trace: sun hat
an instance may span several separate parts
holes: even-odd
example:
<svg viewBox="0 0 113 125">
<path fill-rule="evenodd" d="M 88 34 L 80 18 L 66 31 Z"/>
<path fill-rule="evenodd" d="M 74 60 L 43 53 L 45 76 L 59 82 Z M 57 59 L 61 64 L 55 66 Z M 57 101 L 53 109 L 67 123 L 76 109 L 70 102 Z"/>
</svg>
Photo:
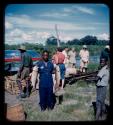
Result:
<svg viewBox="0 0 113 125">
<path fill-rule="evenodd" d="M 22 51 L 26 51 L 26 47 L 22 45 L 21 45 L 19 49 L 18 50 Z"/>
<path fill-rule="evenodd" d="M 83 48 L 87 48 L 87 46 L 85 45 L 83 45 Z"/>
<path fill-rule="evenodd" d="M 106 45 L 105 48 L 110 49 L 110 46 L 108 45 Z"/>
</svg>

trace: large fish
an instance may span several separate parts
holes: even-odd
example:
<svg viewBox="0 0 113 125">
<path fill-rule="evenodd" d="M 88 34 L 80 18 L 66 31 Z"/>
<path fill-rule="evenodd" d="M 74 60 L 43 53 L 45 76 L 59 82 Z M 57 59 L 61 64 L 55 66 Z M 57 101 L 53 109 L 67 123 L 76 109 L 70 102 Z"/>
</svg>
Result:
<svg viewBox="0 0 113 125">
<path fill-rule="evenodd" d="M 53 75 L 53 83 L 54 81 L 53 92 L 55 92 L 58 88 L 59 90 L 60 80 L 60 70 L 58 65 L 55 65 L 55 71 Z"/>
<path fill-rule="evenodd" d="M 33 87 L 38 89 L 39 83 L 39 79 L 38 68 L 39 67 L 35 66 L 34 65 L 33 70 L 31 74 L 31 82 Z"/>
</svg>

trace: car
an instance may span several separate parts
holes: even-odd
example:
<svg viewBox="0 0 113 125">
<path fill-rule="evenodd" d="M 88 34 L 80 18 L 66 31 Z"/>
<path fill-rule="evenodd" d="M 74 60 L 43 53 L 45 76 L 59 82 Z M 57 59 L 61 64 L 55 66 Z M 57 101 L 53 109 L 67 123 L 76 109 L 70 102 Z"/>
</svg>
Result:
<svg viewBox="0 0 113 125">
<path fill-rule="evenodd" d="M 20 62 L 21 60 L 20 55 L 21 57 L 20 52 L 19 50 L 5 50 L 5 71 L 10 71 L 14 72 L 12 71 L 16 72 L 19 70 Z M 35 50 L 27 50 L 27 52 L 30 56 L 31 55 L 33 61 L 33 65 L 35 65 L 40 59 L 41 61 L 41 56 L 39 52 L 38 54 Z"/>
</svg>

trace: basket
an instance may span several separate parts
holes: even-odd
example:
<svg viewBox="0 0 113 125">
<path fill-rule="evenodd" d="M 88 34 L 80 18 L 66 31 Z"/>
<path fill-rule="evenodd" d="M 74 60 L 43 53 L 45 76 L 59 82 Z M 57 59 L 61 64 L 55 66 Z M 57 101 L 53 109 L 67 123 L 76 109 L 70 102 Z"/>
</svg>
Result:
<svg viewBox="0 0 113 125">
<path fill-rule="evenodd" d="M 5 77 L 5 90 L 11 94 L 16 94 L 16 96 L 19 92 L 20 94 L 20 91 L 17 83 L 16 82 L 16 75 L 12 76 L 9 76 Z M 27 81 L 23 80 L 21 81 L 22 87 L 23 91 L 25 86 L 26 88 L 26 82 Z"/>
<path fill-rule="evenodd" d="M 7 108 L 6 116 L 7 120 L 12 121 L 25 121 L 25 114 L 22 104 L 18 104 L 8 107 Z"/>
</svg>

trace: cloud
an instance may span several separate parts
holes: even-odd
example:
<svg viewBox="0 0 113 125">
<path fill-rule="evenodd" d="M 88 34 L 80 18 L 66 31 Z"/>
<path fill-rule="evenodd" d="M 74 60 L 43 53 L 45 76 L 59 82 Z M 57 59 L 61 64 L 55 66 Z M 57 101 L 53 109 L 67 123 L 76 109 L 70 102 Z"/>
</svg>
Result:
<svg viewBox="0 0 113 125">
<path fill-rule="evenodd" d="M 5 28 L 8 29 L 12 29 L 13 28 L 13 24 L 12 24 L 7 21 L 5 23 Z"/>
<path fill-rule="evenodd" d="M 25 15 L 6 15 L 5 18 L 5 25 L 9 25 L 4 29 L 6 30 L 5 35 L 5 42 L 9 44 L 26 43 L 24 42 L 33 43 L 40 43 L 45 44 L 46 39 L 51 36 L 53 35 L 56 36 L 55 29 L 55 25 L 56 23 L 58 27 L 59 37 L 61 41 L 65 41 L 71 40 L 76 38 L 78 39 L 83 37 L 89 34 L 90 32 L 90 34 L 95 33 L 93 34 L 98 33 L 97 30 L 99 30 L 101 26 L 104 26 L 105 24 L 106 23 L 96 22 L 92 22 L 90 25 L 88 22 L 82 23 L 68 22 L 53 20 L 46 20 L 39 18 L 41 19 L 33 18 L 29 17 L 31 16 Z M 107 34 L 103 33 L 104 34 L 99 34 L 98 37 L 100 39 L 107 39 L 109 38 Z M 69 10 L 64 10 L 67 11 L 69 12 Z M 7 28 L 9 26 L 9 29 Z"/>
<path fill-rule="evenodd" d="M 11 37 L 21 37 L 21 36 L 24 32 L 21 30 L 16 28 L 16 29 L 13 30 L 9 33 Z"/>
<path fill-rule="evenodd" d="M 46 39 L 51 36 L 51 34 L 47 32 L 37 32 L 37 34 L 36 32 L 37 36 L 43 39 Z"/>
<path fill-rule="evenodd" d="M 97 35 L 98 39 L 103 40 L 109 40 L 109 35 L 105 33 Z"/>
<path fill-rule="evenodd" d="M 27 16 L 27 18 L 24 16 L 25 17 L 21 16 L 6 16 L 6 20 L 7 20 L 13 24 L 14 25 L 19 27 L 20 28 L 30 28 L 39 29 L 54 30 L 55 24 L 57 24 L 60 30 L 76 31 L 77 29 L 77 31 L 80 30 L 95 30 L 96 28 L 92 26 L 88 26 L 78 25 L 73 23 L 60 21 L 43 20 L 41 18 L 40 20 L 29 18 Z"/>
<path fill-rule="evenodd" d="M 22 33 L 22 36 L 23 40 L 28 41 L 33 41 L 33 39 L 32 35 L 24 33 L 23 35 Z"/>
<path fill-rule="evenodd" d="M 45 44 L 46 39 L 51 36 L 51 34 L 47 32 L 43 32 L 31 31 L 26 31 L 26 32 L 20 29 L 16 29 L 18 28 L 11 30 L 10 32 L 6 32 L 5 35 L 5 43 L 10 44 L 19 44 L 27 42 L 30 43 L 40 43 Z"/>
<path fill-rule="evenodd" d="M 67 42 L 68 40 L 72 40 L 74 38 L 70 36 L 66 36 L 68 35 L 66 33 L 65 35 L 59 36 L 59 39 L 62 41 Z"/>
<path fill-rule="evenodd" d="M 63 8 L 63 11 L 67 13 L 69 13 L 73 12 L 73 9 L 71 8 Z"/>
<path fill-rule="evenodd" d="M 83 13 L 90 14 L 90 15 L 94 15 L 95 13 L 96 12 L 92 9 L 87 7 L 78 6 L 74 6 L 75 9 Z"/>
<path fill-rule="evenodd" d="M 59 18 L 63 18 L 69 16 L 67 13 L 58 12 L 60 13 L 56 12 L 51 12 L 53 13 L 43 13 L 39 15 L 42 17 L 46 17 Z"/>
</svg>

